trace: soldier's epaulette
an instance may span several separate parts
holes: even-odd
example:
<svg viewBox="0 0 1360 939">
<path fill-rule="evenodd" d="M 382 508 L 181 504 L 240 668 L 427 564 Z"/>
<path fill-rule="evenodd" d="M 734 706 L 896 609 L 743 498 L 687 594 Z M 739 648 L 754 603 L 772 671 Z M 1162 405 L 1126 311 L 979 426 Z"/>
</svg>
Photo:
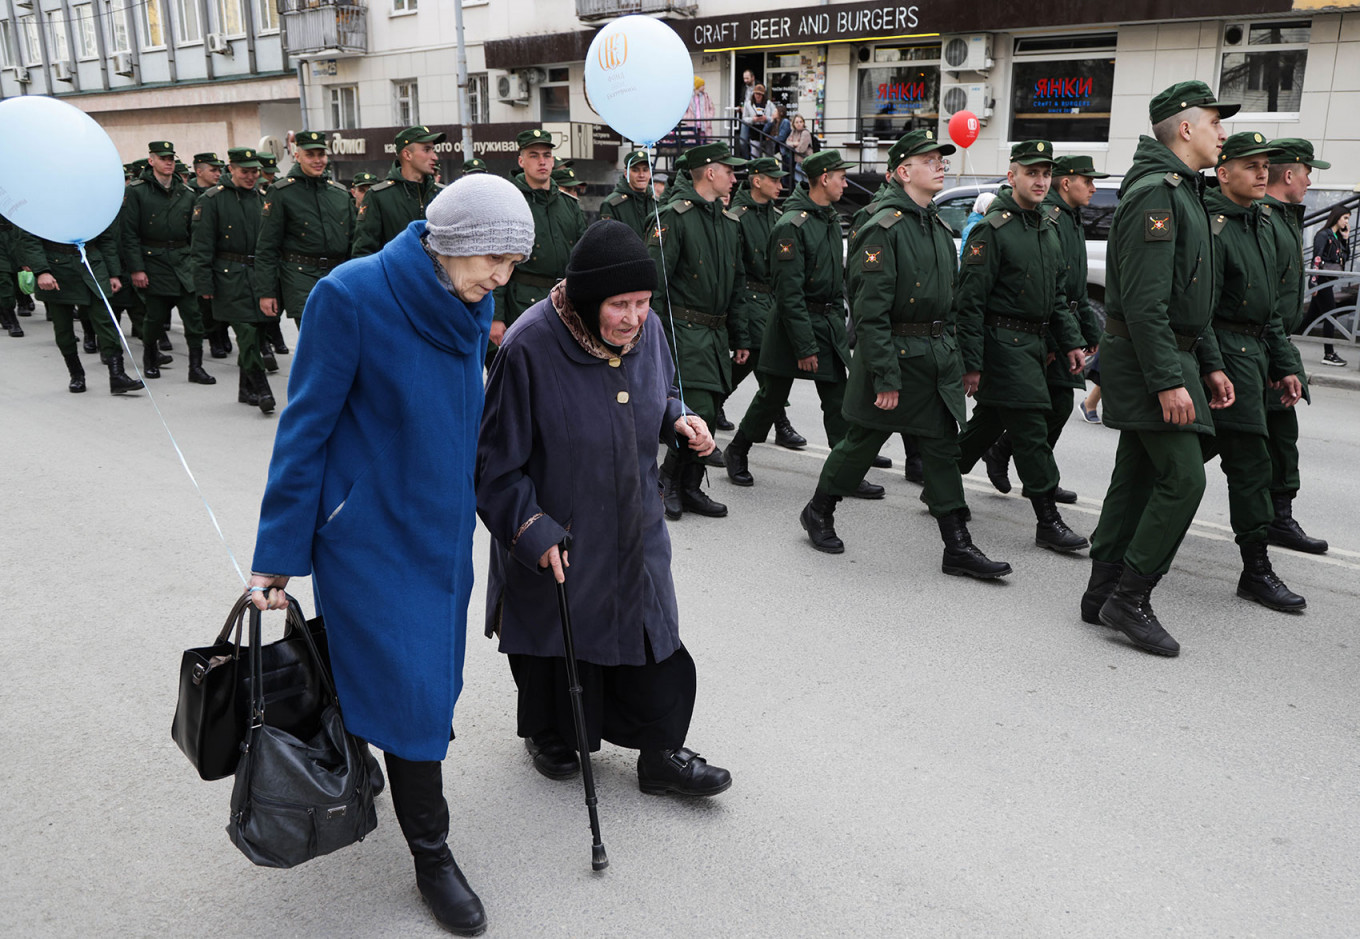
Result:
<svg viewBox="0 0 1360 939">
<path fill-rule="evenodd" d="M 296 181 L 297 177 L 285 177 L 282 179 L 277 179 L 272 183 L 271 183 L 269 188 L 271 192 L 293 185 Z"/>
<path fill-rule="evenodd" d="M 1271 205 L 1264 203 L 1260 203 L 1259 206 L 1262 217 L 1269 219 L 1273 216 L 1274 209 Z"/>
<path fill-rule="evenodd" d="M 1218 214 L 1211 218 L 1210 225 L 1212 234 L 1216 236 L 1225 228 L 1228 220 L 1226 215 L 1222 214 Z"/>
<path fill-rule="evenodd" d="M 1183 181 L 1181 174 L 1173 172 L 1168 172 L 1163 178 L 1164 182 L 1171 187 L 1174 188 L 1178 187 Z"/>
<path fill-rule="evenodd" d="M 146 182 L 146 180 L 142 178 L 137 178 L 128 183 L 129 188 L 144 185 Z"/>
<path fill-rule="evenodd" d="M 742 215 L 748 207 L 744 206 L 739 206 L 734 209 L 733 208 L 725 209 L 722 214 L 729 219 L 735 221 L 739 222 Z"/>
<path fill-rule="evenodd" d="M 216 196 L 219 192 L 223 190 L 224 186 L 220 185 L 213 186 L 207 189 L 201 194 L 200 198 L 210 198 Z"/>
<path fill-rule="evenodd" d="M 338 189 L 348 195 L 349 195 L 349 189 L 343 184 L 334 180 L 327 180 L 328 184 Z"/>
<path fill-rule="evenodd" d="M 771 206 L 771 211 L 773 215 L 777 218 L 783 215 L 784 210 L 777 206 Z"/>
<path fill-rule="evenodd" d="M 1006 210 L 998 213 L 989 213 L 986 217 L 986 221 L 995 229 L 999 229 L 1008 223 L 1015 215 Z"/>
<path fill-rule="evenodd" d="M 629 198 L 628 194 L 616 192 L 606 199 L 605 203 L 611 206 L 616 206 L 621 204 Z"/>
<path fill-rule="evenodd" d="M 377 192 L 391 187 L 395 184 L 393 180 L 387 179 L 371 186 L 369 192 Z"/>
<path fill-rule="evenodd" d="M 1047 218 L 1055 222 L 1057 222 L 1061 214 L 1061 208 L 1055 205 L 1050 207 L 1046 214 Z"/>
<path fill-rule="evenodd" d="M 677 215 L 682 215 L 693 208 L 693 200 L 679 200 L 669 205 Z"/>
<path fill-rule="evenodd" d="M 797 228 L 801 228 L 808 218 L 808 212 L 802 211 L 795 214 L 790 213 L 790 223 Z"/>
<path fill-rule="evenodd" d="M 889 229 L 902 220 L 903 214 L 900 210 L 895 210 L 892 214 L 885 214 L 879 219 L 878 224 L 882 229 Z"/>
</svg>

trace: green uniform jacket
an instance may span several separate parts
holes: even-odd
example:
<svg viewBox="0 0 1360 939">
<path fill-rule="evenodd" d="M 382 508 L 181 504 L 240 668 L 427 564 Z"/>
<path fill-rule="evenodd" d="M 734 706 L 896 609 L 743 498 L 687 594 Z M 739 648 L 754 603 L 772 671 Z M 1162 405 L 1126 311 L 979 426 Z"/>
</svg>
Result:
<svg viewBox="0 0 1360 939">
<path fill-rule="evenodd" d="M 924 207 L 918 205 L 896 184 L 878 200 L 880 210 L 859 228 L 848 255 L 851 307 L 858 339 L 850 368 L 843 412 L 848 420 L 867 427 L 937 438 L 952 436 L 966 419 L 961 357 L 954 331 L 953 297 L 957 258 L 951 229 L 940 218 L 933 202 Z M 929 324 L 938 322 L 943 326 L 940 337 L 893 335 L 893 324 Z M 877 393 L 899 391 L 899 406 L 888 412 L 873 406 Z"/>
<path fill-rule="evenodd" d="M 180 296 L 193 292 L 193 279 L 190 246 L 193 209 L 197 198 L 189 186 L 174 177 L 168 189 L 160 184 L 152 173 L 127 184 L 119 222 L 122 229 L 121 244 L 123 274 L 145 272 L 148 278 L 148 288 L 137 288 L 143 293 L 155 296 Z"/>
<path fill-rule="evenodd" d="M 1101 339 L 1101 371 L 1105 424 L 1117 429 L 1214 433 L 1202 375 L 1223 367 L 1211 322 L 1214 307 L 1213 254 L 1208 215 L 1203 203 L 1204 179 L 1155 139 L 1143 135 L 1123 185 L 1108 240 L 1106 301 L 1108 318 L 1125 322 L 1131 340 L 1106 334 Z M 1195 416 L 1193 424 L 1178 426 L 1163 421 L 1158 392 L 1184 386 L 1193 401 Z M 1201 337 L 1192 351 L 1179 351 L 1176 334 Z"/>
<path fill-rule="evenodd" d="M 399 165 L 394 165 L 385 180 L 370 187 L 357 211 L 351 255 L 357 257 L 377 253 L 385 245 L 408 227 L 411 222 L 424 219 L 428 205 L 443 187 L 435 183 L 433 176 L 425 176 L 419 184 L 403 178 Z"/>
<path fill-rule="evenodd" d="M 739 318 L 743 315 L 745 273 L 738 217 L 716 200 L 708 202 L 694 196 L 667 204 L 661 211 L 659 232 L 654 230 L 648 238 L 648 251 L 658 264 L 659 282 L 651 303 L 669 339 L 683 387 L 723 393 L 733 389 L 727 326 L 706 325 L 684 318 L 691 315 Z"/>
<path fill-rule="evenodd" d="M 1099 343 L 1103 327 L 1096 317 L 1088 295 L 1088 263 L 1085 234 L 1080 208 L 1069 207 L 1054 188 L 1044 200 L 1043 207 L 1055 207 L 1059 210 L 1056 221 L 1064 266 L 1060 286 L 1070 309 L 1072 303 L 1076 303 L 1075 316 L 1078 328 L 1087 347 L 1094 347 Z M 1073 375 L 1068 369 L 1064 356 L 1059 355 L 1047 368 L 1047 381 L 1051 387 L 1086 388 L 1085 375 Z"/>
<path fill-rule="evenodd" d="M 45 302 L 93 307 L 92 315 L 107 316 L 99 291 L 111 299 L 113 295 L 109 278 L 120 274 L 116 231 L 118 224 L 116 220 L 109 228 L 85 245 L 90 266 L 99 282 L 98 288 L 86 270 L 75 245 L 47 241 L 20 230 L 18 252 L 21 266 L 28 266 L 36 277 L 45 273 L 50 274 L 57 280 L 59 289 L 54 291 L 36 290 L 35 299 Z"/>
<path fill-rule="evenodd" d="M 256 252 L 264 196 L 254 189 L 240 189 L 227 177 L 224 182 L 206 191 L 196 206 L 193 237 L 193 252 L 195 267 L 195 292 L 197 296 L 211 295 L 213 318 L 219 321 L 244 323 L 263 322 L 266 318 L 259 309 L 260 293 L 256 285 L 256 272 L 253 264 L 223 257 L 222 253 L 252 257 Z"/>
<path fill-rule="evenodd" d="M 671 185 L 665 190 L 661 202 L 662 206 L 687 199 L 694 200 L 696 196 L 692 179 L 686 170 L 676 170 L 675 178 Z"/>
<path fill-rule="evenodd" d="M 1085 345 L 1061 288 L 1065 267 L 1057 227 L 1057 210 L 1046 206 L 1024 211 L 1014 201 L 1010 187 L 1002 187 L 983 219 L 971 228 L 959 272 L 955 300 L 959 338 L 965 372 L 982 372 L 976 399 L 981 404 L 1010 408 L 1035 409 L 1052 407 L 1044 363 L 1050 350 L 1059 354 Z M 991 314 L 1048 326 L 1037 333 L 984 323 Z"/>
<path fill-rule="evenodd" d="M 547 297 L 551 289 L 565 274 L 571 250 L 584 232 L 586 226 L 584 214 L 575 200 L 563 194 L 551 179 L 547 190 L 529 188 L 521 172 L 511 180 L 521 191 L 532 212 L 535 225 L 535 243 L 531 255 L 516 267 L 509 283 L 494 291 L 495 305 L 494 320 L 510 325 L 529 307 Z"/>
<path fill-rule="evenodd" d="M 900 192 L 900 187 L 893 183 L 885 182 L 874 194 L 869 202 L 852 216 L 849 226 L 848 244 L 854 245 L 859 231 L 879 210 L 884 200 L 892 195 L 892 189 L 897 188 Z M 853 284 L 849 282 L 853 279 L 854 268 L 850 266 L 847 271 L 847 289 L 853 292 Z"/>
<path fill-rule="evenodd" d="M 843 380 L 845 367 L 850 363 L 844 308 L 844 258 L 839 216 L 833 206 L 820 207 L 811 198 L 806 187 L 801 185 L 785 202 L 783 213 L 771 229 L 769 254 L 775 305 L 763 338 L 759 370 L 780 376 L 833 382 Z M 796 360 L 813 355 L 819 357 L 816 373 L 799 370 Z"/>
<path fill-rule="evenodd" d="M 729 213 L 738 219 L 741 235 L 741 247 L 745 278 L 738 286 L 743 302 L 736 306 L 728 325 L 730 348 L 760 350 L 774 300 L 769 265 L 769 236 L 774 223 L 783 213 L 771 202 L 759 205 L 751 196 L 748 189 L 744 188 L 733 197 Z"/>
<path fill-rule="evenodd" d="M 1286 203 L 1267 195 L 1262 201 L 1272 209 L 1268 224 L 1275 240 L 1278 278 L 1277 304 L 1284 335 L 1288 338 L 1300 329 L 1304 312 L 1304 299 L 1305 291 L 1302 254 L 1302 224 L 1304 206 Z M 1303 386 L 1304 399 L 1312 403 L 1305 369 L 1296 347 L 1290 342 L 1288 352 L 1296 363 L 1290 373 L 1297 375 Z M 1286 410 L 1287 406 L 1280 402 L 1280 392 L 1267 388 L 1266 405 L 1268 410 Z"/>
<path fill-rule="evenodd" d="M 0 216 L 0 275 L 13 275 L 29 264 L 27 243 L 23 237 L 25 233 L 14 225 L 5 216 Z"/>
<path fill-rule="evenodd" d="M 335 266 L 312 261 L 284 261 L 284 252 L 337 261 L 348 259 L 353 236 L 355 209 L 352 196 L 343 184 L 304 174 L 300 166 L 296 164 L 285 178 L 276 180 L 266 195 L 261 213 L 261 224 L 256 245 L 255 286 L 261 297 L 275 298 L 294 317 L 302 316 L 310 290 Z"/>
<path fill-rule="evenodd" d="M 600 219 L 614 219 L 629 225 L 645 243 L 656 223 L 656 203 L 651 185 L 647 185 L 642 193 L 632 189 L 628 182 L 627 174 L 623 174 L 612 193 L 601 204 L 599 214 Z"/>
</svg>

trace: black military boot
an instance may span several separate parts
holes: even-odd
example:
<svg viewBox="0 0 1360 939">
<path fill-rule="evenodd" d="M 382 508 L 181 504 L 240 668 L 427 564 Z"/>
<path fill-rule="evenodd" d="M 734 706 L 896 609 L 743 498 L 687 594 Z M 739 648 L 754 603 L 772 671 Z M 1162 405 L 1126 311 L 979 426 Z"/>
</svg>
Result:
<svg viewBox="0 0 1360 939">
<path fill-rule="evenodd" d="M 873 468 L 887 469 L 892 467 L 892 459 L 881 454 L 876 454 L 873 458 L 871 464 Z"/>
<path fill-rule="evenodd" d="M 1074 532 L 1066 525 L 1058 511 L 1053 493 L 1049 493 L 1030 497 L 1037 519 L 1035 540 L 1037 545 L 1059 552 L 1069 552 L 1089 547 L 1089 541 L 1084 537 Z"/>
<path fill-rule="evenodd" d="M 82 345 L 83 351 L 87 354 L 94 354 L 98 352 L 98 347 L 97 340 L 92 321 L 88 315 L 81 315 L 80 320 L 82 327 Z"/>
<path fill-rule="evenodd" d="M 1309 537 L 1292 515 L 1292 505 L 1293 497 L 1290 493 L 1272 492 L 1275 511 L 1275 517 L 1268 528 L 1267 537 L 1268 544 L 1274 545 L 1312 554 L 1322 554 L 1327 552 L 1329 546 L 1326 540 Z"/>
<path fill-rule="evenodd" d="M 1054 489 L 1053 493 L 1055 502 L 1062 504 L 1075 504 L 1078 500 L 1077 494 L 1073 491 L 1065 489 L 1060 486 Z M 1028 499 L 1030 494 L 1027 489 L 1022 488 L 1022 496 Z"/>
<path fill-rule="evenodd" d="M 271 350 L 268 337 L 263 330 L 258 333 L 258 343 L 264 366 L 267 372 L 277 372 L 279 368 L 278 364 Z"/>
<path fill-rule="evenodd" d="M 716 795 L 730 788 L 732 780 L 729 772 L 725 769 L 710 765 L 695 751 L 683 747 L 676 749 L 640 750 L 637 769 L 640 790 L 647 794 L 671 794 L 706 797 Z"/>
<path fill-rule="evenodd" d="M 36 306 L 32 295 L 21 293 L 17 300 L 16 312 L 18 317 L 31 317 L 35 311 Z"/>
<path fill-rule="evenodd" d="M 1105 562 L 1092 559 L 1092 572 L 1087 587 L 1081 599 L 1081 619 L 1088 624 L 1103 625 L 1099 615 L 1101 607 L 1115 590 L 1125 566 L 1120 562 Z"/>
<path fill-rule="evenodd" d="M 874 500 L 883 498 L 885 494 L 884 487 L 871 483 L 866 479 L 862 479 L 855 490 L 851 495 L 851 497 L 868 500 Z"/>
<path fill-rule="evenodd" d="M 924 474 L 923 459 L 915 439 L 910 435 L 905 433 L 901 435 L 904 448 L 904 478 L 909 482 L 924 484 Z"/>
<path fill-rule="evenodd" d="M 198 348 L 190 348 L 188 352 L 189 361 L 188 380 L 192 383 L 207 385 L 212 385 L 216 383 L 216 379 L 203 368 L 203 351 L 200 345 Z"/>
<path fill-rule="evenodd" d="M 224 351 L 228 356 L 233 352 L 233 344 L 231 340 L 231 330 L 227 325 L 221 324 L 218 328 L 218 335 L 219 341 Z"/>
<path fill-rule="evenodd" d="M 1178 656 L 1180 649 L 1179 644 L 1167 633 L 1158 620 L 1150 604 L 1150 595 L 1161 576 L 1144 576 L 1125 566 L 1116 588 L 1100 609 L 1099 618 L 1104 625 L 1125 633 L 1135 646 L 1151 653 L 1171 657 Z"/>
<path fill-rule="evenodd" d="M 1283 612 L 1303 612 L 1307 606 L 1305 598 L 1292 592 L 1275 573 L 1269 560 L 1266 542 L 1247 542 L 1239 546 L 1243 562 L 1243 570 L 1239 578 L 1237 589 L 1238 596 L 1258 603 L 1270 609 Z"/>
<path fill-rule="evenodd" d="M 775 437 L 774 441 L 777 445 L 788 449 L 801 450 L 807 446 L 807 441 L 805 437 L 797 432 L 789 420 L 786 411 L 781 410 L 780 415 L 774 422 Z"/>
<path fill-rule="evenodd" d="M 159 367 L 160 363 L 160 356 L 154 343 L 144 344 L 142 374 L 145 379 L 159 379 L 161 375 Z"/>
<path fill-rule="evenodd" d="M 274 318 L 266 324 L 265 331 L 268 335 L 270 344 L 272 345 L 273 352 L 279 355 L 288 355 L 290 351 L 284 340 L 281 328 L 281 323 L 278 318 Z"/>
<path fill-rule="evenodd" d="M 67 389 L 72 393 L 82 393 L 86 391 L 85 373 L 78 353 L 63 354 L 64 361 L 67 365 L 70 379 Z"/>
<path fill-rule="evenodd" d="M 173 346 L 167 334 L 161 336 L 157 343 L 158 349 L 163 352 L 169 352 L 173 351 Z"/>
<path fill-rule="evenodd" d="M 715 445 L 714 449 L 704 456 L 699 458 L 703 464 L 717 468 L 724 468 L 726 465 L 723 449 Z"/>
<path fill-rule="evenodd" d="M 724 408 L 720 406 L 717 411 L 715 426 L 716 430 L 725 432 L 735 430 L 735 425 L 727 418 Z"/>
<path fill-rule="evenodd" d="M 481 934 L 486 929 L 487 917 L 483 904 L 471 888 L 448 847 L 449 813 L 443 793 L 441 763 L 434 761 L 407 761 L 386 753 L 385 760 L 394 812 L 413 856 L 418 890 L 441 926 L 458 935 L 473 936 Z"/>
<path fill-rule="evenodd" d="M 834 531 L 834 517 L 835 507 L 842 497 L 829 495 L 819 488 L 800 514 L 800 523 L 807 533 L 814 548 L 825 553 L 839 554 L 844 552 L 844 544 Z"/>
<path fill-rule="evenodd" d="M 216 328 L 207 332 L 207 336 L 210 354 L 213 359 L 222 359 L 227 357 L 228 353 L 222 342 L 222 330 Z"/>
<path fill-rule="evenodd" d="M 250 373 L 248 377 L 256 396 L 256 404 L 263 413 L 268 414 L 276 408 L 276 402 L 264 371 L 255 371 Z"/>
<path fill-rule="evenodd" d="M 107 365 L 110 381 L 110 393 L 116 395 L 120 395 L 132 391 L 144 390 L 144 383 L 132 378 L 125 373 L 122 353 L 109 354 Z"/>
<path fill-rule="evenodd" d="M 741 486 L 751 486 L 755 483 L 748 467 L 748 457 L 752 444 L 739 428 L 728 445 L 725 454 L 726 471 L 729 478 L 734 484 Z"/>
<path fill-rule="evenodd" d="M 670 447 L 660 469 L 660 479 L 662 487 L 662 501 L 665 514 L 668 519 L 677 520 L 681 518 L 683 513 L 683 506 L 680 495 L 680 482 L 679 478 L 680 462 L 680 451 Z"/>
<path fill-rule="evenodd" d="M 1013 445 L 1008 434 L 1003 434 L 983 455 L 982 459 L 985 465 L 987 476 L 996 490 L 1002 493 L 1009 493 L 1013 488 L 1009 477 L 1009 464 L 1013 451 Z"/>
<path fill-rule="evenodd" d="M 239 368 L 238 403 L 245 404 L 253 407 L 258 405 L 258 394 L 255 390 L 253 382 L 244 368 Z"/>
<path fill-rule="evenodd" d="M 937 519 L 944 545 L 942 573 L 959 576 L 969 576 L 980 579 L 995 579 L 1013 573 L 1011 566 L 1006 562 L 989 560 L 973 543 L 963 517 L 963 510 L 957 510 Z"/>
<path fill-rule="evenodd" d="M 680 496 L 683 510 L 708 517 L 725 517 L 728 511 L 726 506 L 711 499 L 701 489 L 705 474 L 705 468 L 702 463 L 695 461 L 682 461 L 680 472 L 681 489 Z"/>
<path fill-rule="evenodd" d="M 6 329 L 9 336 L 16 338 L 23 338 L 24 332 L 13 309 L 6 310 L 0 309 L 0 326 Z"/>
</svg>

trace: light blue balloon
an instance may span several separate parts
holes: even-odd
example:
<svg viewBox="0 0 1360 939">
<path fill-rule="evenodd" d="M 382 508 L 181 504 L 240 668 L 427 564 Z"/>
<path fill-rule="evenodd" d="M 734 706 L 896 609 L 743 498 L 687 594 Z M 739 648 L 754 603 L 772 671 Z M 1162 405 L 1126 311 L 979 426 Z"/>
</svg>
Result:
<svg viewBox="0 0 1360 939">
<path fill-rule="evenodd" d="M 116 219 L 123 201 L 124 177 L 120 155 L 106 132 L 84 111 L 51 97 L 30 95 L 0 100 L 0 213 L 20 228 L 49 241 L 73 244 L 88 242 L 103 232 Z"/>
<path fill-rule="evenodd" d="M 693 93 L 694 74 L 692 60 L 680 37 L 666 24 L 646 16 L 629 15 L 610 23 L 599 32 L 590 45 L 585 64 L 585 86 L 590 104 L 608 125 L 625 137 L 649 147 L 668 134 L 684 116 Z"/>
</svg>

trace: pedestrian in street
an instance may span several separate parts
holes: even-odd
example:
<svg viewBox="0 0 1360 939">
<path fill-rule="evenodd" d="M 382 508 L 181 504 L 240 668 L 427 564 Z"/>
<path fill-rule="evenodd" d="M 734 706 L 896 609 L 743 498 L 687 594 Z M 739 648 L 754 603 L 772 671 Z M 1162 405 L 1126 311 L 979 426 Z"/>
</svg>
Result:
<svg viewBox="0 0 1360 939">
<path fill-rule="evenodd" d="M 362 209 L 363 202 L 370 188 L 379 181 L 378 175 L 367 172 L 360 172 L 355 174 L 350 185 L 350 192 L 355 202 L 356 212 Z"/>
<path fill-rule="evenodd" d="M 221 179 L 225 165 L 214 151 L 194 154 L 193 163 L 194 178 L 189 181 L 189 185 L 197 197 L 217 186 Z M 217 322 L 213 316 L 211 302 L 200 297 L 198 301 L 199 311 L 211 357 L 215 359 L 226 358 L 230 350 L 230 342 L 227 324 Z"/>
<path fill-rule="evenodd" d="M 962 259 L 963 248 L 974 226 L 982 221 L 989 207 L 996 197 L 996 193 L 991 191 L 983 191 L 977 195 L 960 233 L 960 242 L 959 246 L 960 260 Z"/>
<path fill-rule="evenodd" d="M 604 199 L 599 212 L 601 219 L 616 219 L 624 223 L 644 240 L 656 224 L 657 210 L 652 181 L 648 152 L 643 149 L 629 151 L 625 159 L 625 170 L 618 180 L 612 193 Z"/>
<path fill-rule="evenodd" d="M 701 453 L 714 447 L 706 422 L 683 407 L 675 391 L 674 369 L 663 332 L 648 311 L 657 280 L 656 264 L 633 231 L 618 221 L 603 220 L 590 227 L 572 252 L 565 280 L 510 329 L 490 371 L 477 457 L 477 508 L 494 539 L 488 584 L 486 634 L 498 636 L 518 688 L 518 729 L 538 771 L 552 779 L 570 778 L 579 768 L 563 645 L 557 621 L 556 583 L 567 583 L 588 744 L 593 752 L 603 740 L 638 751 L 637 780 L 643 793 L 711 797 L 729 788 L 732 776 L 685 746 L 697 691 L 695 664 L 680 638 L 669 535 L 658 498 L 657 443 Z M 569 531 L 574 544 L 569 554 L 560 548 Z"/>
<path fill-rule="evenodd" d="M 200 195 L 219 183 L 225 164 L 214 151 L 195 154 L 193 158 L 193 169 L 194 177 L 189 181 L 189 185 L 196 195 Z"/>
<path fill-rule="evenodd" d="M 269 189 L 274 183 L 278 171 L 277 160 L 277 155 L 266 151 L 262 151 L 258 153 L 261 164 L 261 176 L 257 188 L 263 195 L 267 194 Z"/>
<path fill-rule="evenodd" d="M 12 338 L 23 338 L 24 331 L 16 313 L 16 304 L 19 293 L 16 274 L 24 268 L 24 253 L 21 249 L 22 230 L 17 228 L 4 216 L 0 216 L 0 325 Z"/>
<path fill-rule="evenodd" d="M 739 139 L 738 152 L 749 157 L 753 132 L 753 126 L 746 117 L 746 108 L 751 105 L 757 83 L 752 70 L 746 68 L 742 74 L 742 84 L 738 91 L 741 103 L 736 106 L 739 126 L 738 133 Z"/>
<path fill-rule="evenodd" d="M 1123 631 L 1138 649 L 1174 657 L 1180 648 L 1152 610 L 1150 595 L 1169 568 L 1199 506 L 1205 485 L 1201 436 L 1214 433 L 1210 410 L 1226 408 L 1235 401 L 1232 384 L 1223 371 L 1213 326 L 1213 246 L 1204 200 L 1205 181 L 1200 171 L 1215 165 L 1226 134 L 1220 121 L 1238 112 L 1240 105 L 1220 102 L 1204 82 L 1178 82 L 1152 98 L 1149 108 L 1153 137 L 1141 136 L 1133 163 L 1124 180 L 1110 233 L 1107 261 L 1107 320 L 1101 341 L 1104 423 L 1121 432 L 1111 479 L 1091 544 L 1092 572 L 1081 602 L 1082 619 Z"/>
<path fill-rule="evenodd" d="M 1010 491 L 1009 479 L 1001 485 L 997 466 L 1005 466 L 995 444 L 1008 431 L 1017 470 L 1036 517 L 1035 544 L 1054 551 L 1069 552 L 1088 547 L 1087 539 L 1068 528 L 1055 505 L 1060 478 L 1050 441 L 1046 416 L 1053 406 L 1045 371 L 1050 361 L 1058 361 L 1073 375 L 1084 367 L 1084 340 L 1062 291 L 1066 264 L 1058 231 L 1060 208 L 1042 205 L 1051 185 L 1054 156 L 1050 141 L 1030 140 L 1012 146 L 1007 182 L 965 243 L 955 299 L 966 393 L 978 402 L 960 437 L 960 470 L 966 474 L 986 454 L 988 475 L 1000 492 Z"/>
<path fill-rule="evenodd" d="M 250 586 L 256 606 L 283 609 L 289 577 L 312 575 L 317 608 L 325 620 L 331 664 L 348 731 L 383 750 L 394 811 L 414 858 L 417 887 L 440 925 L 463 936 L 485 929 L 487 913 L 448 849 L 449 811 L 443 793 L 441 761 L 447 756 L 455 705 L 461 691 L 468 607 L 473 581 L 472 550 L 476 520 L 473 473 L 483 402 L 482 362 L 491 322 L 493 288 L 506 282 L 514 265 L 533 248 L 533 217 L 514 185 L 489 173 L 461 178 L 433 200 L 426 215 L 375 254 L 356 260 L 322 280 L 312 293 L 290 376 L 289 402 L 280 419 L 262 505 Z M 401 600 L 387 613 L 372 606 L 374 583 Z"/>
<path fill-rule="evenodd" d="M 444 141 L 447 136 L 422 125 L 403 129 L 394 140 L 396 157 L 386 179 L 372 186 L 362 201 L 356 200 L 357 210 L 351 255 L 355 258 L 374 253 L 406 229 L 412 221 L 423 219 L 428 205 L 442 188 L 435 181 L 434 175 L 438 166 L 438 156 L 435 145 Z"/>
<path fill-rule="evenodd" d="M 791 152 L 794 163 L 794 181 L 795 185 L 806 183 L 806 174 L 803 168 L 804 161 L 812 152 L 812 136 L 806 126 L 805 118 L 800 114 L 795 114 L 792 120 L 790 134 L 785 140 L 785 144 Z"/>
<path fill-rule="evenodd" d="M 750 135 L 749 152 L 745 155 L 753 160 L 765 154 L 773 131 L 775 116 L 775 105 L 766 97 L 766 90 L 764 84 L 755 84 L 751 97 L 743 107 L 742 116 L 744 124 L 750 126 Z"/>
<path fill-rule="evenodd" d="M 693 92 L 688 106 L 681 120 L 681 128 L 689 128 L 686 136 L 692 145 L 704 144 L 714 131 L 713 124 L 716 114 L 715 106 L 705 89 L 705 79 L 696 75 L 693 80 Z"/>
<path fill-rule="evenodd" d="M 554 170 L 552 174 L 553 181 L 561 192 L 572 199 L 579 207 L 580 195 L 587 183 L 578 177 L 573 168 L 569 167 L 561 167 Z"/>
<path fill-rule="evenodd" d="M 465 160 L 462 166 L 461 175 L 465 176 L 478 173 L 483 173 L 487 172 L 487 166 L 484 160 L 474 157 Z"/>
<path fill-rule="evenodd" d="M 1314 254 L 1312 266 L 1315 271 L 1342 271 L 1349 258 L 1349 234 L 1351 209 L 1345 205 L 1333 206 L 1323 227 L 1318 230 L 1314 237 Z M 1348 363 L 1336 353 L 1332 340 L 1335 334 L 1335 326 L 1332 320 L 1324 317 L 1336 306 L 1332 278 L 1315 277 L 1318 288 L 1314 294 L 1308 312 L 1309 330 L 1318 320 L 1322 320 L 1322 334 L 1325 340 L 1322 364 L 1335 367 L 1345 367 Z"/>
</svg>

